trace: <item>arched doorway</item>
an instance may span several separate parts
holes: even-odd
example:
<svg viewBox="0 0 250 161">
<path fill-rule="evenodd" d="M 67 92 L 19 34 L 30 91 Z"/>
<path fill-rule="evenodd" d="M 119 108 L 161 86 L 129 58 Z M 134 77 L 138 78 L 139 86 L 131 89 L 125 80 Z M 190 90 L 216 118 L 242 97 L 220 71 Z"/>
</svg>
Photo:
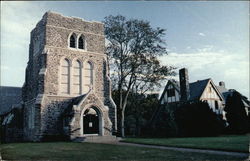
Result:
<svg viewBox="0 0 250 161">
<path fill-rule="evenodd" d="M 96 108 L 91 108 L 93 107 L 89 108 L 84 111 L 83 118 L 83 134 L 99 134 L 100 132 L 101 117 L 99 112 L 98 112 Z"/>
</svg>

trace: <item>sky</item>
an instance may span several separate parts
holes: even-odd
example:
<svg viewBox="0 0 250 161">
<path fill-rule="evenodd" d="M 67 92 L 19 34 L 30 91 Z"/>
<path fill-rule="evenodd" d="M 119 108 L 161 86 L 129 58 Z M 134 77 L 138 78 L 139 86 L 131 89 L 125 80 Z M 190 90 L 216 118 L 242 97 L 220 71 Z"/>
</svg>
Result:
<svg viewBox="0 0 250 161">
<path fill-rule="evenodd" d="M 128 18 L 133 18 L 147 20 L 154 28 L 158 27 L 166 29 L 166 35 L 164 39 L 167 45 L 168 55 L 160 57 L 161 63 L 165 65 L 172 65 L 179 69 L 184 67 L 188 69 L 190 82 L 204 79 L 211 78 L 217 86 L 220 81 L 224 81 L 227 89 L 235 89 L 249 98 L 249 20 L 249 2 L 245 1 L 197 1 L 199 2 L 190 1 L 186 2 L 182 1 L 159 1 L 155 2 L 151 1 L 121 1 L 117 2 L 113 1 L 96 1 L 92 2 L 82 1 L 80 2 L 68 1 L 22 1 L 6 2 L 1 1 L 1 79 L 0 86 L 23 86 L 25 75 L 25 70 L 28 60 L 30 32 L 46 11 L 54 11 L 66 16 L 78 17 L 90 21 L 103 21 L 104 17 L 110 15 L 116 15 L 120 14 Z M 174 78 L 178 79 L 178 75 Z"/>
</svg>

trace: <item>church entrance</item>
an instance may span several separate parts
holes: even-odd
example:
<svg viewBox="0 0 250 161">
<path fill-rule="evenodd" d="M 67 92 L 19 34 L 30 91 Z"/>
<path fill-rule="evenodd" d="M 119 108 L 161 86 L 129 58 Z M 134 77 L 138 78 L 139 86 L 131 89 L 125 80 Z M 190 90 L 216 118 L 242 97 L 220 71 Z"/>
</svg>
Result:
<svg viewBox="0 0 250 161">
<path fill-rule="evenodd" d="M 83 134 L 99 134 L 99 122 L 100 118 L 99 118 L 100 116 L 97 111 L 93 108 L 89 108 L 85 110 L 83 117 L 83 126 L 84 124 L 83 130 Z"/>
</svg>

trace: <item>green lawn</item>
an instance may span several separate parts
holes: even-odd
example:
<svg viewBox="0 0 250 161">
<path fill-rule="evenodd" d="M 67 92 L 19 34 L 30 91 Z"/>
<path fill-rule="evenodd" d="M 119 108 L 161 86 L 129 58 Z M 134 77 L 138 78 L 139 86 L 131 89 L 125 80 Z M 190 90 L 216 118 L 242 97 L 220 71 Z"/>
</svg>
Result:
<svg viewBox="0 0 250 161">
<path fill-rule="evenodd" d="M 249 152 L 249 135 L 233 135 L 235 136 L 230 136 L 210 137 L 200 137 L 180 138 L 127 138 L 123 141 L 126 142 L 155 145 L 169 146 L 180 147 L 185 147 L 203 149 L 211 149 L 228 151 L 245 152 Z"/>
<path fill-rule="evenodd" d="M 199 153 L 195 153 L 183 152 L 167 150 L 146 148 L 129 146 L 119 145 L 98 144 L 92 143 L 83 143 L 61 142 L 51 142 L 49 143 L 18 143 L 4 144 L 0 145 L 2 157 L 3 160 L 79 160 L 141 160 L 173 160 L 171 161 L 178 160 L 176 161 L 183 160 L 242 160 L 247 158 L 218 155 Z"/>
</svg>

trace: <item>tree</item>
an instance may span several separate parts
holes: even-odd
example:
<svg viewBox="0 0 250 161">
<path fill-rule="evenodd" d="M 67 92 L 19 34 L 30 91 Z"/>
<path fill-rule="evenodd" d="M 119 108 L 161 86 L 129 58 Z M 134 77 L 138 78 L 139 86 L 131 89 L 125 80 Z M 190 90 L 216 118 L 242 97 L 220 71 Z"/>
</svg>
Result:
<svg viewBox="0 0 250 161">
<path fill-rule="evenodd" d="M 242 99 L 244 99 L 244 98 L 239 92 L 235 91 L 233 91 L 232 94 L 227 97 L 225 109 L 226 113 L 226 117 L 229 124 L 229 128 L 231 132 L 236 133 L 245 133 L 247 132 L 250 125 L 249 124 L 249 120 L 246 113 L 244 103 L 243 105 Z"/>
<path fill-rule="evenodd" d="M 178 108 L 178 104 L 176 103 L 172 104 L 162 105 L 159 105 L 155 115 L 154 118 L 151 119 L 150 123 L 147 128 L 149 129 L 147 131 L 148 135 L 155 137 L 174 137 L 178 136 L 178 128 L 176 123 L 175 114 L 176 108 Z"/>
<path fill-rule="evenodd" d="M 145 131 L 145 127 L 147 127 L 148 122 L 152 116 L 153 111 L 158 107 L 158 101 L 157 96 L 153 95 L 146 95 L 138 93 L 139 92 L 135 93 L 133 89 L 129 94 L 125 113 L 124 125 L 125 129 L 125 134 L 128 135 L 139 136 L 144 135 Z M 119 102 L 119 97 L 117 89 L 112 91 L 112 96 L 116 104 L 120 103 Z"/>
<path fill-rule="evenodd" d="M 157 57 L 167 54 L 163 37 L 165 34 L 165 29 L 161 29 L 159 28 L 153 29 L 148 21 L 133 19 L 128 20 L 123 16 L 119 15 L 117 16 L 111 16 L 105 17 L 104 23 L 105 25 L 105 33 L 108 43 L 106 48 L 106 52 L 109 57 L 112 72 L 111 77 L 119 94 L 119 102 L 117 111 L 118 121 L 119 122 L 118 129 L 121 136 L 124 137 L 124 115 L 128 99 L 128 96 L 134 86 L 139 84 L 140 88 L 151 87 L 145 90 L 153 89 L 157 84 L 158 86 L 160 81 L 166 78 L 166 76 L 173 74 L 173 67 L 166 66 L 162 66 Z"/>
<path fill-rule="evenodd" d="M 148 122 L 152 116 L 154 109 L 158 107 L 158 101 L 157 97 L 149 95 L 145 95 L 132 92 L 130 93 L 131 97 L 128 98 L 128 102 L 125 113 L 125 131 L 129 132 L 129 134 L 131 134 L 134 136 L 141 136 L 144 134 L 145 130 L 145 126 L 147 127 Z M 130 131 L 126 130 L 127 127 L 129 130 Z M 132 131 L 131 129 L 132 127 Z"/>
</svg>

